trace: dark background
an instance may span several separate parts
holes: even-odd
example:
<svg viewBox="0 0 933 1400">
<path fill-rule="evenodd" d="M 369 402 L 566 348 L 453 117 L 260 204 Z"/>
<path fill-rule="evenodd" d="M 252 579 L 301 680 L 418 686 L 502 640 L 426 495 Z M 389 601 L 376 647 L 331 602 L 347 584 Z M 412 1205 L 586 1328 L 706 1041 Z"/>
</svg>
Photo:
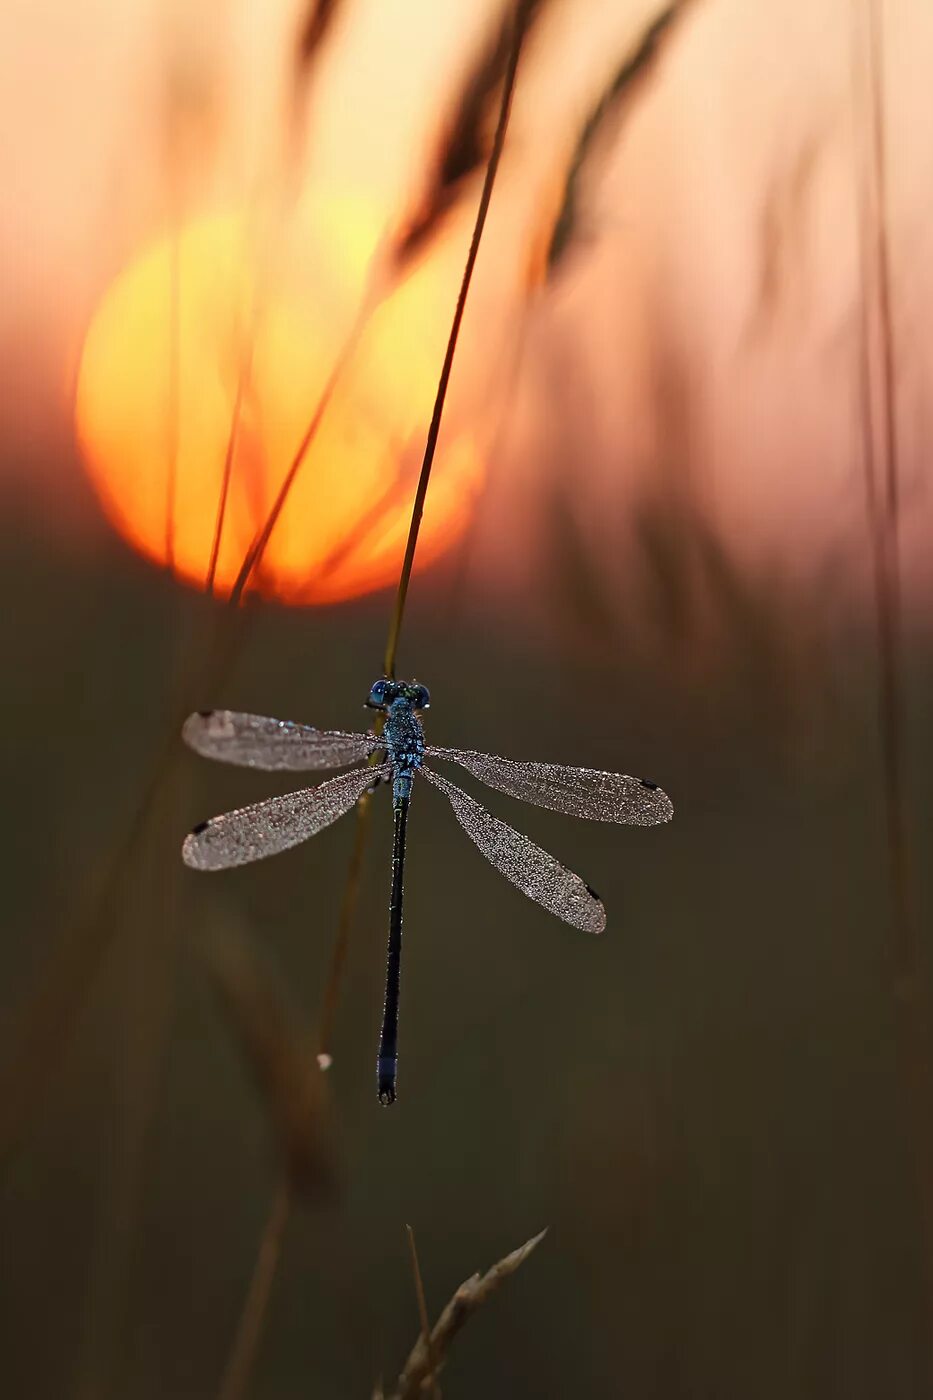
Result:
<svg viewBox="0 0 933 1400">
<path fill-rule="evenodd" d="M 674 797 L 674 824 L 650 831 L 581 823 L 491 794 L 489 805 L 594 883 L 609 910 L 606 935 L 594 941 L 547 916 L 488 868 L 433 790 L 418 790 L 409 829 L 399 1104 L 389 1113 L 375 1103 L 374 1060 L 382 995 L 390 833 L 389 802 L 378 792 L 330 1070 L 337 1192 L 298 1211 L 288 1231 L 252 1392 L 258 1397 L 361 1396 L 396 1375 L 419 1329 L 404 1225 L 414 1226 L 432 1316 L 462 1280 L 548 1225 L 539 1250 L 466 1327 L 443 1378 L 445 1396 L 881 1397 L 898 1400 L 930 1393 L 919 1223 L 896 1074 L 888 945 L 890 919 L 872 629 L 800 651 L 813 620 L 795 597 L 775 624 L 775 598 L 747 595 L 712 643 L 648 610 L 640 633 L 605 628 L 579 562 L 556 559 L 528 611 L 552 620 L 532 633 L 461 587 L 456 561 L 415 580 L 398 669 L 430 684 L 432 741 L 650 774 Z M 318 1015 L 354 831 L 350 817 L 295 852 L 224 876 L 200 877 L 180 867 L 178 844 L 194 821 L 288 785 L 184 755 L 128 863 L 113 910 L 99 922 L 100 969 L 85 942 L 67 977 L 83 1009 L 73 1036 L 63 1014 L 42 1035 L 56 1068 L 47 1086 L 23 1071 L 15 1088 L 29 1108 L 2 1176 L 2 1390 L 11 1396 L 201 1397 L 216 1392 L 279 1173 L 275 1133 L 202 956 L 205 935 L 247 937 L 308 1022 Z M 101 526 L 88 545 L 62 544 L 21 504 L 3 519 L 1 644 L 4 661 L 2 994 L 7 1065 L 18 1020 L 77 927 L 131 821 L 170 727 L 179 685 L 197 683 L 211 606 L 136 559 Z M 390 597 L 382 595 L 326 612 L 256 608 L 229 677 L 196 700 L 350 729 L 368 723 L 361 704 L 380 667 Z M 919 927 L 930 929 L 930 649 L 910 634 L 904 647 L 909 816 Z"/>
</svg>

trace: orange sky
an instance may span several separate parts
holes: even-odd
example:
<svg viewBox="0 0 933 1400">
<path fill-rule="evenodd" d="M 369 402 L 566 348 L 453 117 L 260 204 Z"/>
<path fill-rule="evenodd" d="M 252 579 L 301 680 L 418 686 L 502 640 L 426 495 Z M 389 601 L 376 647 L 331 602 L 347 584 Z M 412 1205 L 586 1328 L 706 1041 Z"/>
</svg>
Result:
<svg viewBox="0 0 933 1400">
<path fill-rule="evenodd" d="M 626 508 L 659 481 L 659 459 L 697 494 L 741 560 L 818 581 L 835 570 L 865 572 L 864 502 L 855 433 L 855 174 L 851 61 L 852 7 L 847 0 L 699 0 L 675 41 L 659 81 L 611 150 L 603 179 L 589 181 L 584 237 L 558 282 L 533 308 L 516 395 L 523 413 L 505 437 L 490 423 L 492 492 L 480 515 L 475 555 L 524 590 L 545 565 L 536 521 L 544 487 L 571 466 L 582 527 L 597 551 L 617 553 Z M 67 419 L 67 381 L 90 309 L 117 270 L 166 223 L 167 171 L 189 207 L 241 204 L 270 189 L 280 150 L 283 58 L 298 6 L 215 0 L 202 6 L 15 0 L 0 13 L 0 115 L 6 132 L 0 251 L 9 281 L 0 333 L 5 472 L 62 471 L 49 457 Z M 483 16 L 475 5 L 359 1 L 335 36 L 313 98 L 313 141 L 302 179 L 306 190 L 360 189 L 374 205 L 392 211 L 420 165 L 421 143 Z M 459 371 L 461 390 L 489 363 L 489 325 L 508 340 L 531 227 L 574 120 L 652 7 L 565 1 L 555 6 L 526 60 L 512 126 L 511 153 L 496 201 Z M 930 203 L 933 128 L 927 119 L 928 75 L 933 69 L 933 14 L 923 0 L 887 0 L 886 15 L 892 259 L 901 372 L 898 404 L 903 444 L 905 555 L 918 600 L 929 584 L 933 507 L 924 457 L 931 370 L 924 332 L 933 312 Z M 165 71 L 186 85 L 189 119 L 184 141 L 165 159 Z"/>
</svg>

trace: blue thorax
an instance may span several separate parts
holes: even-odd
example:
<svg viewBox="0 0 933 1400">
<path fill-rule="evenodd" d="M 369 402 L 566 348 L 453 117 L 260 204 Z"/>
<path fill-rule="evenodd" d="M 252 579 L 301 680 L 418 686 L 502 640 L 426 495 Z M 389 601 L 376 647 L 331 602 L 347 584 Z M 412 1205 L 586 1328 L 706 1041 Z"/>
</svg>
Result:
<svg viewBox="0 0 933 1400">
<path fill-rule="evenodd" d="M 422 724 L 410 700 L 400 695 L 388 705 L 383 736 L 385 740 L 388 758 L 393 770 L 393 795 L 395 800 L 410 797 L 414 772 L 422 764 L 425 746 Z"/>
</svg>

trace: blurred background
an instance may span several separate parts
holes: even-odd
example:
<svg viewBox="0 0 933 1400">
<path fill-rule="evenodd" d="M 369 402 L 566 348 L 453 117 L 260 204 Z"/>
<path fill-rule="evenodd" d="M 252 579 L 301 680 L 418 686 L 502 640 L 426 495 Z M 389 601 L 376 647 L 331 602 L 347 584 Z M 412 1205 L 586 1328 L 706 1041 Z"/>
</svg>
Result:
<svg viewBox="0 0 933 1400">
<path fill-rule="evenodd" d="M 262 1237 L 290 1172 L 292 1201 L 247 1393 L 276 1400 L 389 1392 L 420 1329 L 405 1224 L 413 1226 L 432 1318 L 460 1283 L 548 1225 L 547 1238 L 459 1336 L 442 1377 L 446 1396 L 917 1397 L 932 1394 L 933 1140 L 926 1014 L 933 816 L 933 499 L 927 462 L 933 269 L 928 94 L 933 18 L 922 0 L 705 0 L 651 7 L 636 0 L 542 0 L 521 10 L 526 29 L 508 136 L 458 351 L 397 662 L 431 687 L 433 742 L 651 775 L 673 796 L 674 824 L 647 831 L 589 825 L 493 797 L 490 806 L 596 885 L 609 911 L 606 935 L 594 942 L 531 905 L 484 863 L 433 791 L 417 792 L 409 827 L 399 1104 L 379 1110 L 372 1076 L 384 981 L 391 804 L 376 793 L 324 1077 L 314 1066 L 355 835 L 352 817 L 282 858 L 208 880 L 182 868 L 177 850 L 191 824 L 290 784 L 196 760 L 176 738 L 186 709 L 225 706 L 352 730 L 378 674 L 430 412 L 500 99 L 511 11 L 497 3 L 91 3 L 9 0 L 0 17 L 3 308 L 0 312 L 0 637 L 7 681 L 2 731 L 4 935 L 0 949 L 0 1377 L 11 1397 L 201 1397 L 220 1393 Z M 225 601 L 293 462 L 295 480 L 236 614 Z"/>
</svg>

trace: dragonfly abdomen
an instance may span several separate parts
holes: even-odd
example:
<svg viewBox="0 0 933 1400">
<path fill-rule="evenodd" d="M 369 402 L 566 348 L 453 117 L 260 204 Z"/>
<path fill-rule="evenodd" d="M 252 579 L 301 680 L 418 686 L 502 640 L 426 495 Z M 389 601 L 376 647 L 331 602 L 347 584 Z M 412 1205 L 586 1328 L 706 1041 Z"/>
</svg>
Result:
<svg viewBox="0 0 933 1400">
<path fill-rule="evenodd" d="M 410 791 L 411 775 L 397 777 L 394 805 L 394 831 L 385 996 L 383 1018 L 377 1062 L 377 1090 L 379 1102 L 387 1107 L 395 1102 L 397 1077 L 401 947 L 402 941 L 402 907 L 406 829 L 409 804 L 407 795 L 398 795 L 398 782 L 407 782 Z"/>
<path fill-rule="evenodd" d="M 405 770 L 395 770 L 393 781 L 393 803 L 396 808 L 410 799 L 413 782 L 413 773 L 411 769 Z"/>
</svg>

